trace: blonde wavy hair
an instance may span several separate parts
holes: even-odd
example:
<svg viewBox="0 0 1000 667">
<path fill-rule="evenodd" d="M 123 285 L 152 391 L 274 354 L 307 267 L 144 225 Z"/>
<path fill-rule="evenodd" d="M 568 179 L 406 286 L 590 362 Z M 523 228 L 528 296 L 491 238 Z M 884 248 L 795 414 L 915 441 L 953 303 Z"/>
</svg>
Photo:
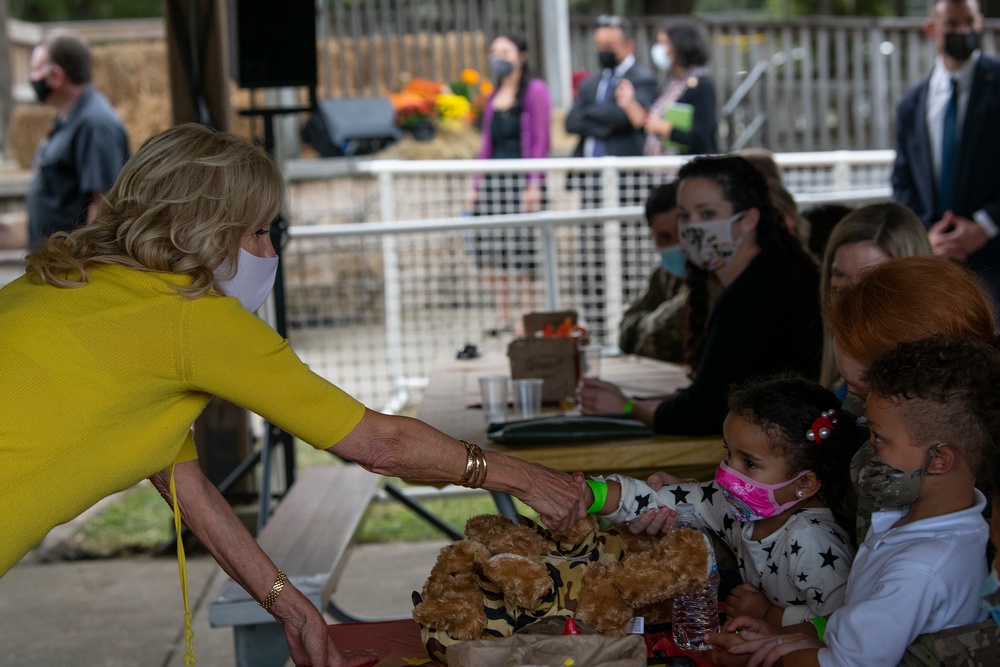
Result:
<svg viewBox="0 0 1000 667">
<path fill-rule="evenodd" d="M 893 201 L 864 206 L 849 213 L 833 228 L 825 248 L 820 277 L 820 295 L 822 304 L 830 298 L 833 264 L 837 249 L 845 245 L 862 242 L 872 242 L 891 259 L 919 256 L 932 256 L 932 250 L 925 227 L 911 210 Z M 830 320 L 824 319 L 824 335 L 820 382 L 825 386 L 831 386 L 838 378 L 833 346 L 833 337 Z"/>
<path fill-rule="evenodd" d="M 91 267 L 102 264 L 112 264 L 144 271 L 175 273 L 192 277 L 191 285 L 177 285 L 174 289 L 187 298 L 199 298 L 216 285 L 215 269 L 225 262 L 230 268 L 217 277 L 230 279 L 235 272 L 242 237 L 257 227 L 273 220 L 279 213 L 286 189 L 277 165 L 247 138 L 228 132 L 220 132 L 195 124 L 185 124 L 167 130 L 148 139 L 124 166 L 115 184 L 103 199 L 94 222 L 72 231 L 53 234 L 39 250 L 27 256 L 27 271 L 38 282 L 66 288 L 86 285 Z"/>
</svg>

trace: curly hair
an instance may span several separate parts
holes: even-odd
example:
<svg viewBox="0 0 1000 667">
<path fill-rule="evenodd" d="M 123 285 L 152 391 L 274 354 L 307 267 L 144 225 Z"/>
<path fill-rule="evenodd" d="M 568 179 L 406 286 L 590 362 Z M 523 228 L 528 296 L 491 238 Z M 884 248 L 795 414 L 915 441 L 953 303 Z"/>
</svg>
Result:
<svg viewBox="0 0 1000 667">
<path fill-rule="evenodd" d="M 112 264 L 144 271 L 167 272 L 191 276 L 191 284 L 173 286 L 181 295 L 193 299 L 206 294 L 221 279 L 232 278 L 237 264 L 241 238 L 254 228 L 276 218 L 284 198 L 284 181 L 278 168 L 268 156 L 244 136 L 216 131 L 193 123 L 171 128 L 147 140 L 124 166 L 115 184 L 103 199 L 94 222 L 73 231 L 53 234 L 40 249 L 27 257 L 27 272 L 38 282 L 63 287 L 78 287 L 87 283 L 89 270 L 96 265 Z M 214 270 L 228 260 L 228 275 L 215 275 Z"/>
<path fill-rule="evenodd" d="M 679 170 L 677 182 L 681 184 L 685 179 L 702 178 L 714 181 L 721 187 L 724 199 L 731 204 L 734 212 L 756 209 L 760 213 L 755 232 L 756 245 L 762 250 L 771 253 L 775 261 L 788 265 L 812 289 L 818 290 L 819 276 L 817 264 L 788 230 L 781 215 L 773 204 L 767 180 L 749 161 L 737 155 L 695 157 Z M 689 276 L 688 283 L 690 289 L 688 331 L 685 344 L 686 362 L 696 369 L 698 364 L 697 351 L 707 325 L 709 305 L 707 275 L 689 262 L 687 267 Z"/>
<path fill-rule="evenodd" d="M 834 416 L 838 421 L 829 436 L 818 441 L 809 440 L 806 435 L 823 412 L 840 409 L 840 402 L 832 392 L 821 385 L 797 375 L 784 373 L 752 380 L 732 390 L 728 397 L 729 412 L 761 428 L 768 437 L 772 451 L 785 461 L 789 478 L 804 470 L 812 470 L 821 483 L 819 496 L 833 512 L 836 519 L 850 536 L 855 533 L 855 520 L 851 505 L 850 461 L 855 453 L 868 437 L 868 431 L 848 415 Z"/>
<path fill-rule="evenodd" d="M 986 475 L 992 468 L 994 453 L 1000 442 L 1000 352 L 994 347 L 969 338 L 935 337 L 900 344 L 893 350 L 879 357 L 869 368 L 865 377 L 870 393 L 888 400 L 901 410 L 903 419 L 914 439 L 923 442 L 943 441 L 959 450 L 968 466 L 978 478 Z"/>
</svg>

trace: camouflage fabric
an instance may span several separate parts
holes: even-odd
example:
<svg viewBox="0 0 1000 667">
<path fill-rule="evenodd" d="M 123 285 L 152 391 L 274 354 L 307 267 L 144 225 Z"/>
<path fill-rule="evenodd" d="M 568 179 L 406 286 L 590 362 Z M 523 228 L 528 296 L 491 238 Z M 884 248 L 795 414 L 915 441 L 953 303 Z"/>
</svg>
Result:
<svg viewBox="0 0 1000 667">
<path fill-rule="evenodd" d="M 1000 664 L 1000 628 L 991 619 L 981 622 L 919 636 L 907 649 L 898 667 L 994 667 Z"/>
<path fill-rule="evenodd" d="M 598 531 L 590 535 L 581 543 L 570 544 L 557 542 L 546 528 L 524 517 L 519 517 L 519 522 L 532 528 L 555 545 L 552 554 L 540 557 L 554 586 L 534 608 L 522 608 L 505 602 L 503 591 L 483 574 L 484 557 L 477 553 L 475 557 L 475 573 L 482 596 L 487 620 L 481 639 L 508 637 L 540 619 L 556 616 L 573 616 L 576 610 L 582 578 L 588 564 L 616 562 L 623 559 L 626 552 L 622 539 L 616 531 Z M 421 635 L 429 656 L 447 665 L 447 648 L 466 640 L 454 637 L 442 630 L 421 624 Z M 421 597 L 414 592 L 415 604 Z"/>
<path fill-rule="evenodd" d="M 686 308 L 689 291 L 684 282 L 672 276 L 660 267 L 651 274 L 646 290 L 633 302 L 626 307 L 619 328 L 619 347 L 625 354 L 636 354 L 675 363 L 683 361 L 688 313 Z"/>
<path fill-rule="evenodd" d="M 908 506 L 916 499 L 922 483 L 923 469 L 902 472 L 881 460 L 872 444 L 867 442 L 856 453 L 851 463 L 851 476 L 860 498 L 866 499 L 882 508 L 899 508 Z"/>
</svg>

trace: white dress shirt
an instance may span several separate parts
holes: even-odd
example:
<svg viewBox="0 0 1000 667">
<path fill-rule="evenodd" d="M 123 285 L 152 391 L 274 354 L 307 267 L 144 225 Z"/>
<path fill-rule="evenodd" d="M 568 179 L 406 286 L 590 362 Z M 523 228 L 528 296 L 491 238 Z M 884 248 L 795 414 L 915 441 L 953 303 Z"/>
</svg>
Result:
<svg viewBox="0 0 1000 667">
<path fill-rule="evenodd" d="M 960 142 L 977 64 L 982 52 L 978 48 L 966 63 L 956 71 L 950 71 L 945 67 L 942 56 L 938 56 L 929 80 L 926 107 L 926 117 L 935 183 L 939 182 L 941 171 L 944 115 L 952 92 L 952 79 L 958 79 L 959 90 L 958 111 L 956 122 L 957 135 Z M 974 213 L 973 218 L 983 229 L 990 238 L 995 237 L 1000 230 L 990 216 L 983 209 Z"/>
</svg>

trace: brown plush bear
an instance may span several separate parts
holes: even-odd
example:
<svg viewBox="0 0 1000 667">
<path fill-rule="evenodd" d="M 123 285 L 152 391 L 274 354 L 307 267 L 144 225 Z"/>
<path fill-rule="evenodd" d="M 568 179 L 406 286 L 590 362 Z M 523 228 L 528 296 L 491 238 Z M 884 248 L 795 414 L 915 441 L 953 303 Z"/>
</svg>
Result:
<svg viewBox="0 0 1000 667">
<path fill-rule="evenodd" d="M 482 515 L 471 518 L 464 529 L 467 539 L 444 547 L 420 595 L 415 592 L 413 617 L 421 625 L 423 639 L 430 655 L 444 662 L 446 647 L 461 641 L 508 636 L 543 619 L 559 616 L 573 617 L 587 627 L 607 635 L 622 636 L 632 616 L 644 616 L 649 623 L 668 620 L 671 597 L 696 592 L 706 584 L 710 545 L 704 534 L 688 529 L 675 530 L 665 537 L 634 536 L 626 530 L 599 531 L 593 516 L 576 523 L 567 534 L 559 535 L 521 516 L 519 525 L 499 515 Z"/>
</svg>

